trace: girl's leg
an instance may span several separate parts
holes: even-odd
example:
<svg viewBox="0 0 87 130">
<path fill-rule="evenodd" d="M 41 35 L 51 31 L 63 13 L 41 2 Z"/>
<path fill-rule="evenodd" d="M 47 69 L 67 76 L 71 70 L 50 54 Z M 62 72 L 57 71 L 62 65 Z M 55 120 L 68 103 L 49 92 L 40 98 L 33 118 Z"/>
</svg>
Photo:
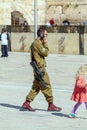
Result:
<svg viewBox="0 0 87 130">
<path fill-rule="evenodd" d="M 78 108 L 78 107 L 83 103 L 79 102 L 78 103 L 77 102 L 73 108 L 72 112 L 71 113 L 75 114 Z"/>
<path fill-rule="evenodd" d="M 75 118 L 76 116 L 75 115 L 76 111 L 78 108 L 78 107 L 83 103 L 79 102 L 74 105 L 73 109 L 69 115 L 69 118 Z"/>
<path fill-rule="evenodd" d="M 87 102 L 85 102 L 85 106 L 87 110 Z"/>
</svg>

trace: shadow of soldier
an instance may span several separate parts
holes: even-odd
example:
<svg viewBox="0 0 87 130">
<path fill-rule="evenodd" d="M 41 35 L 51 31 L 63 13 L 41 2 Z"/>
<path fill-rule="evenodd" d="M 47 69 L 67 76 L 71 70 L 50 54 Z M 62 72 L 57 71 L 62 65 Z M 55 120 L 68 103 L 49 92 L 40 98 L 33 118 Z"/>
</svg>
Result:
<svg viewBox="0 0 87 130">
<path fill-rule="evenodd" d="M 5 103 L 0 103 L 0 106 L 11 108 L 18 109 L 20 109 L 20 106 L 13 105 Z"/>
</svg>

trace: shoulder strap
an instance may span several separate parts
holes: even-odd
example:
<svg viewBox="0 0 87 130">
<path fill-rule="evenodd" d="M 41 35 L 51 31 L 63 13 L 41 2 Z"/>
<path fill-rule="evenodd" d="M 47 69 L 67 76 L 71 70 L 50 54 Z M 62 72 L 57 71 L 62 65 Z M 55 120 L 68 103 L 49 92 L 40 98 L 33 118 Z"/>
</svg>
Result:
<svg viewBox="0 0 87 130">
<path fill-rule="evenodd" d="M 33 42 L 30 48 L 31 48 L 31 60 L 34 61 L 35 61 L 33 51 Z"/>
</svg>

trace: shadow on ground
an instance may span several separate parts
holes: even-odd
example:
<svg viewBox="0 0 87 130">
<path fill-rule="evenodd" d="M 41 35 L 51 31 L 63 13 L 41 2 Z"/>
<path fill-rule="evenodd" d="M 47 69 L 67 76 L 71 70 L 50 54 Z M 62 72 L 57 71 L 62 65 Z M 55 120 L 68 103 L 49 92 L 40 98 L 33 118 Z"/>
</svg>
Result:
<svg viewBox="0 0 87 130">
<path fill-rule="evenodd" d="M 52 115 L 54 115 L 62 117 L 68 117 L 68 114 L 60 113 L 52 113 Z"/>
<path fill-rule="evenodd" d="M 20 106 L 18 106 L 6 103 L 0 103 L 0 106 L 5 107 L 17 109 L 19 109 L 19 111 L 28 111 L 28 110 L 23 108 Z M 34 110 L 41 111 L 46 111 L 48 110 L 42 109 L 37 109 L 37 108 Z"/>
<path fill-rule="evenodd" d="M 5 103 L 0 103 L 0 106 L 11 108 L 18 109 L 20 109 L 20 106 L 13 105 Z"/>
<path fill-rule="evenodd" d="M 69 118 L 68 115 L 69 114 L 59 113 L 52 113 L 52 115 L 60 116 L 61 117 L 65 117 Z M 82 117 L 78 116 L 78 117 L 75 118 L 77 119 L 87 119 L 86 117 Z M 71 117 L 70 119 L 72 119 Z"/>
<path fill-rule="evenodd" d="M 22 108 L 22 107 L 10 104 L 4 103 L 0 103 L 0 106 L 5 107 L 17 109 L 20 111 L 27 111 L 27 110 Z M 52 112 L 53 111 L 49 111 L 42 109 L 36 109 L 34 110 L 40 111 L 44 111 L 51 112 L 53 116 L 54 114 L 56 116 L 69 118 L 68 115 L 69 114 L 59 113 L 57 112 L 53 113 Z M 76 117 L 78 119 L 87 119 L 86 117 L 78 117 L 80 116 Z"/>
</svg>

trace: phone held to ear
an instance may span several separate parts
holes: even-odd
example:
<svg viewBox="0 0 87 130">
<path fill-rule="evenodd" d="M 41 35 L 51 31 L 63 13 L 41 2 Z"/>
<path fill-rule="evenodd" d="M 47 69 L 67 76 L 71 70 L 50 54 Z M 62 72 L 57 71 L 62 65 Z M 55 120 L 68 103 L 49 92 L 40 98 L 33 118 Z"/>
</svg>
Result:
<svg viewBox="0 0 87 130">
<path fill-rule="evenodd" d="M 42 34 L 40 38 L 40 40 L 42 40 L 43 42 L 44 38 L 44 34 Z"/>
</svg>

